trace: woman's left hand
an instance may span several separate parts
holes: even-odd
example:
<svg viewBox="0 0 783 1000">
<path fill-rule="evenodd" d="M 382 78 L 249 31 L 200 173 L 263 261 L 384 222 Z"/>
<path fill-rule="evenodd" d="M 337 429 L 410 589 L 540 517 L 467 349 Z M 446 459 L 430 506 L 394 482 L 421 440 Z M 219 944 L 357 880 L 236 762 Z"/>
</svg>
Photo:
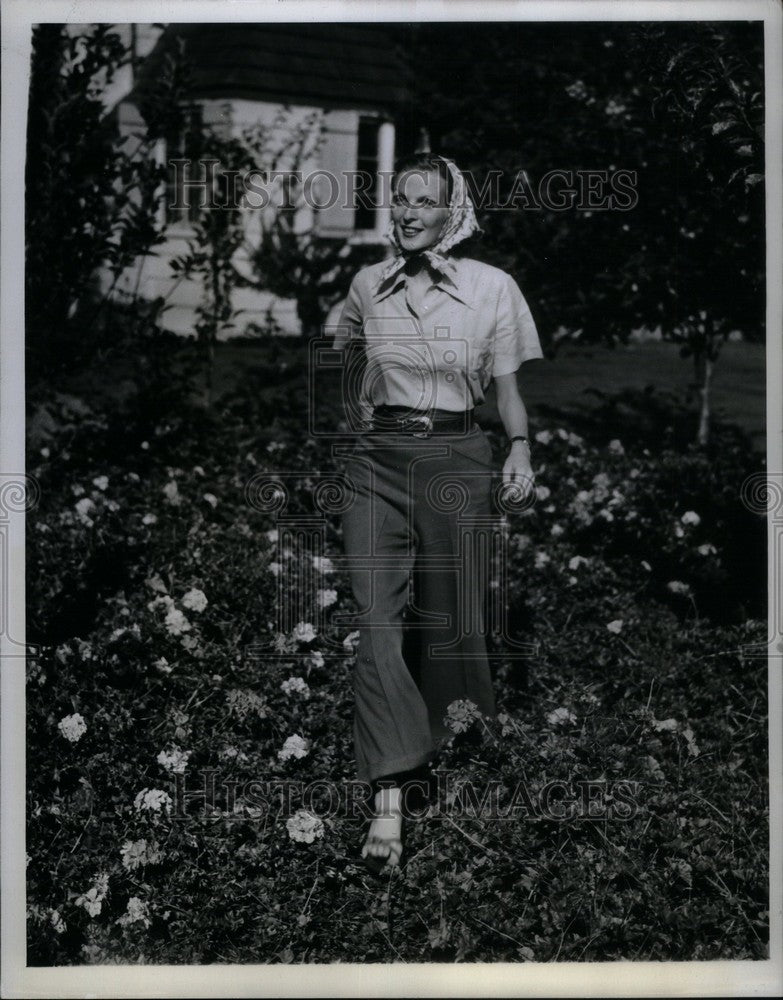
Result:
<svg viewBox="0 0 783 1000">
<path fill-rule="evenodd" d="M 529 447 L 526 442 L 514 442 L 503 466 L 503 484 L 516 484 L 521 491 L 519 499 L 526 499 L 535 487 L 535 476 L 531 464 Z"/>
</svg>

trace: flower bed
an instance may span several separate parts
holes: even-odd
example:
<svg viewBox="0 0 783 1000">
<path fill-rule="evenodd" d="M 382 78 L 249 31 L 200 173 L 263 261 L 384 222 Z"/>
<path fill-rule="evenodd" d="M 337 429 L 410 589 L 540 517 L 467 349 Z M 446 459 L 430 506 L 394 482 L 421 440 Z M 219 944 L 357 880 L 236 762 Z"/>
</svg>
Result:
<svg viewBox="0 0 783 1000">
<path fill-rule="evenodd" d="M 103 412 L 52 437 L 28 462 L 41 484 L 41 502 L 28 521 L 28 616 L 33 650 L 28 661 L 28 898 L 30 964 L 390 961 L 512 961 L 761 958 L 767 954 L 766 661 L 751 649 L 767 642 L 763 608 L 748 586 L 764 567 L 749 561 L 739 582 L 742 552 L 765 552 L 757 521 L 739 502 L 740 485 L 755 466 L 740 438 L 727 429 L 710 454 L 589 443 L 568 426 L 534 428 L 538 502 L 508 520 L 508 638 L 537 644 L 519 659 L 492 641 L 500 716 L 486 721 L 467 703 L 451 706 L 452 741 L 442 753 L 439 795 L 430 813 L 410 823 L 405 870 L 375 881 L 357 863 L 364 830 L 359 791 L 353 786 L 351 677 L 356 634 L 330 624 L 332 613 L 353 610 L 336 517 L 326 519 L 320 556 L 283 546 L 273 514 L 248 501 L 247 482 L 280 469 L 300 474 L 289 511 L 306 513 L 318 475 L 337 469 L 326 441 L 303 437 L 300 388 L 262 398 L 251 380 L 210 419 L 176 409 L 154 425 Z M 287 631 L 279 629 L 278 608 L 314 594 Z"/>
</svg>

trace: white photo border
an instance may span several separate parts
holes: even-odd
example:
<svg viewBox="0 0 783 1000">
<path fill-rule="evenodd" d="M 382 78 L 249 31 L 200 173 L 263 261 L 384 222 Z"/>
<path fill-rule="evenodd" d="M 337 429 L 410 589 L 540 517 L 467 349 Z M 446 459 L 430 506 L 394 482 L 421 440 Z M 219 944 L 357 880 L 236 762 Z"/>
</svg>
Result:
<svg viewBox="0 0 783 1000">
<path fill-rule="evenodd" d="M 0 639 L 2 728 L 1 733 L 2 995 L 8 997 L 55 997 L 472 996 L 775 996 L 783 992 L 783 804 L 781 800 L 783 691 L 780 656 L 769 656 L 770 882 L 770 959 L 763 961 L 429 964 L 214 965 L 204 966 L 154 965 L 29 968 L 25 966 L 25 718 L 24 659 L 3 635 Z M 2 112 L 0 238 L 0 486 L 24 474 L 24 179 L 31 27 L 36 23 L 268 21 L 465 21 L 764 20 L 765 42 L 767 339 L 767 467 L 769 476 L 783 474 L 783 407 L 780 400 L 783 371 L 783 184 L 781 130 L 783 119 L 782 7 L 773 0 L 486 0 L 478 3 L 453 0 L 275 0 L 68 0 L 4 0 L 2 7 Z M 23 511 L 9 514 L 8 599 L 10 635 L 24 635 L 25 524 Z M 783 602 L 780 579 L 783 567 L 775 564 L 775 528 L 769 515 L 769 614 Z"/>
</svg>

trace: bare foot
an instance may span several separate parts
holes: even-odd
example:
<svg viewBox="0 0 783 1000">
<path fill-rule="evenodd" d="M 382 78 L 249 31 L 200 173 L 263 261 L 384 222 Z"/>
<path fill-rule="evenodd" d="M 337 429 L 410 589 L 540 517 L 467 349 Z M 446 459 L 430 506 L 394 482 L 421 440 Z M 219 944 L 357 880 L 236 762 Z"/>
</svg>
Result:
<svg viewBox="0 0 783 1000">
<path fill-rule="evenodd" d="M 370 826 L 367 839 L 362 849 L 362 856 L 368 868 L 376 872 L 399 865 L 403 847 L 401 839 L 402 826 L 401 795 L 401 788 L 385 788 L 378 791 L 375 796 L 375 816 Z"/>
</svg>

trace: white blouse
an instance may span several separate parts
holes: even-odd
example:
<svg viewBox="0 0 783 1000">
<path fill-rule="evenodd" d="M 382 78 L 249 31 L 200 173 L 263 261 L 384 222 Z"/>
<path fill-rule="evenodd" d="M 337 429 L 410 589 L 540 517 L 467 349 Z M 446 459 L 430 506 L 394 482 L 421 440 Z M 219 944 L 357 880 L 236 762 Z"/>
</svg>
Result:
<svg viewBox="0 0 783 1000">
<path fill-rule="evenodd" d="M 448 274 L 432 271 L 432 281 L 420 301 L 418 314 L 408 300 L 405 274 L 402 270 L 379 285 L 379 277 L 389 261 L 383 261 L 361 269 L 354 277 L 335 333 L 333 347 L 342 349 L 351 340 L 360 339 L 367 361 L 362 383 L 361 397 L 371 408 L 380 404 L 399 405 L 414 409 L 468 410 L 482 403 L 492 377 L 515 372 L 524 362 L 543 357 L 537 330 L 529 308 L 515 280 L 502 270 L 469 258 L 454 258 L 455 271 Z"/>
</svg>

